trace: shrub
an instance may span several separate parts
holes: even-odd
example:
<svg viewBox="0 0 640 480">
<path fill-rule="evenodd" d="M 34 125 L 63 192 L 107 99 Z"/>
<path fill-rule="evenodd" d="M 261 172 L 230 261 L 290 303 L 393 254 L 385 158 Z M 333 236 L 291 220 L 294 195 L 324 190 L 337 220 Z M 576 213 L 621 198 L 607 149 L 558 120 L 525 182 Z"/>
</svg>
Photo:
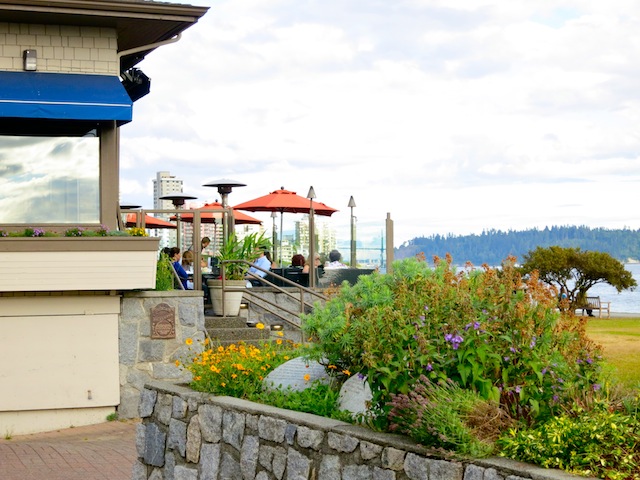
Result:
<svg viewBox="0 0 640 480">
<path fill-rule="evenodd" d="M 483 457 L 492 453 L 496 434 L 509 424 L 509 417 L 499 409 L 496 403 L 481 399 L 478 394 L 470 390 L 461 389 L 457 384 L 450 380 L 444 382 L 434 383 L 422 375 L 412 390 L 407 394 L 392 395 L 391 408 L 389 415 L 391 431 L 397 431 L 408 435 L 423 445 L 446 448 L 462 454 L 477 457 Z"/>
<path fill-rule="evenodd" d="M 174 278 L 173 271 L 169 257 L 165 253 L 161 253 L 156 268 L 156 281 L 155 290 L 160 291 L 165 291 L 172 290 L 174 286 Z"/>
<path fill-rule="evenodd" d="M 605 402 L 598 408 L 586 411 L 578 408 L 573 414 L 566 413 L 549 419 L 544 423 L 534 428 L 513 429 L 498 442 L 501 450 L 500 455 L 534 463 L 549 468 L 561 468 L 577 474 L 617 480 L 640 478 L 640 424 L 635 416 L 619 412 L 610 412 Z"/>
<path fill-rule="evenodd" d="M 391 394 L 409 394 L 421 374 L 434 381 L 451 379 L 461 387 L 476 391 L 484 399 L 497 401 L 514 417 L 530 420 L 547 418 L 567 399 L 567 386 L 576 381 L 586 386 L 595 381 L 598 368 L 598 351 L 584 337 L 583 326 L 574 320 L 561 318 L 555 309 L 556 295 L 533 275 L 523 280 L 514 265 L 514 259 L 508 259 L 499 270 L 490 268 L 455 270 L 449 257 L 445 260 L 435 259 L 433 270 L 422 259 L 408 259 L 394 263 L 393 274 L 362 276 L 354 286 L 343 285 L 338 295 L 303 318 L 305 333 L 314 342 L 309 353 L 312 357 L 367 376 L 373 392 L 372 411 L 377 427 L 386 428 Z"/>
</svg>

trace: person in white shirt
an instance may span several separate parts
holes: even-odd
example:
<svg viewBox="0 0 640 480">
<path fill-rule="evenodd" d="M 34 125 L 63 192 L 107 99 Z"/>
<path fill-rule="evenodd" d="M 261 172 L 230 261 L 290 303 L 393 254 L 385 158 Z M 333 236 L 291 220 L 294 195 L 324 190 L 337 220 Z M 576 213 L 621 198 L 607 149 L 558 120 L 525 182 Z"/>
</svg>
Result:
<svg viewBox="0 0 640 480">
<path fill-rule="evenodd" d="M 340 261 L 341 259 L 341 255 L 339 251 L 334 249 L 329 254 L 329 262 L 326 266 L 325 264 L 325 269 L 340 268 L 348 268 L 348 266 L 344 264 Z"/>
<path fill-rule="evenodd" d="M 265 251 L 263 248 L 260 252 L 260 255 L 249 269 L 248 272 L 249 274 L 253 274 L 262 278 L 263 278 L 268 274 L 264 270 L 269 271 L 271 267 L 271 262 L 265 255 Z M 246 276 L 247 283 L 247 287 L 252 287 L 252 280 L 255 281 L 255 278 L 249 275 Z M 260 269 L 255 267 L 260 267 Z"/>
</svg>

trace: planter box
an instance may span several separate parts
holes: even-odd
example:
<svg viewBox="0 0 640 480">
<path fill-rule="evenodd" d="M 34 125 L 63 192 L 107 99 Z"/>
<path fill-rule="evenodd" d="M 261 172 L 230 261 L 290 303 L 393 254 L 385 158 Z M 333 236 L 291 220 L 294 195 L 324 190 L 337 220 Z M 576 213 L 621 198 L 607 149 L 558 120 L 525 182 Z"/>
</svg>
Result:
<svg viewBox="0 0 640 480">
<path fill-rule="evenodd" d="M 155 288 L 155 281 L 159 239 L 150 237 L 6 237 L 0 238 L 0 292 L 35 291 L 84 291 L 150 289 Z"/>
</svg>

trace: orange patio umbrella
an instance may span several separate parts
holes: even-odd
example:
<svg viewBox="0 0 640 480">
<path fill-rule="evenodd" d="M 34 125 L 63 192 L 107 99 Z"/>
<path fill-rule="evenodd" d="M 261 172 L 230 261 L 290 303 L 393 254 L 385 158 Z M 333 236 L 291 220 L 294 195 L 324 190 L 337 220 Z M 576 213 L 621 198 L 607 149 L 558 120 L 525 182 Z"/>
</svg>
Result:
<svg viewBox="0 0 640 480">
<path fill-rule="evenodd" d="M 220 213 L 214 212 L 201 212 L 200 217 L 201 223 L 215 223 L 215 219 L 222 219 L 223 211 L 222 213 L 223 206 L 218 202 L 212 202 L 201 207 L 197 210 L 203 210 L 218 209 L 222 211 Z M 236 224 L 253 224 L 257 225 L 262 223 L 262 221 L 246 214 L 235 210 L 235 207 L 233 213 Z M 193 223 L 193 213 L 180 213 L 180 220 L 189 223 Z M 170 218 L 175 220 L 175 215 Z"/>
<path fill-rule="evenodd" d="M 286 190 L 282 186 L 281 189 L 273 191 L 267 195 L 236 205 L 233 209 L 246 210 L 256 212 L 280 212 L 281 219 L 280 240 L 280 255 L 282 251 L 282 241 L 283 213 L 305 213 L 309 214 L 311 205 L 313 205 L 314 215 L 330 216 L 338 210 L 328 206 L 324 203 L 313 201 L 299 195 L 295 192 Z M 282 266 L 282 258 L 280 258 L 280 263 Z"/>
<path fill-rule="evenodd" d="M 154 229 L 176 229 L 177 225 L 167 221 L 145 214 L 145 228 Z M 127 213 L 126 218 L 125 225 L 128 227 L 137 227 L 137 219 L 138 215 L 135 213 Z"/>
</svg>

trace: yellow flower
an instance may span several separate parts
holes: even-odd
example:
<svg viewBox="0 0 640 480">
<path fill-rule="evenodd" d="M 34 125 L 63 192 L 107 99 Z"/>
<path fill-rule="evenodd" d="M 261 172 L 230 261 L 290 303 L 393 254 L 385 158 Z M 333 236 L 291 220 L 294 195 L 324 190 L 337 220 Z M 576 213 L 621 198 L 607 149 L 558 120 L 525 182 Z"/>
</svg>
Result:
<svg viewBox="0 0 640 480">
<path fill-rule="evenodd" d="M 180 362 L 181 361 L 177 360 L 176 359 L 175 364 L 178 368 L 180 366 Z"/>
<path fill-rule="evenodd" d="M 282 344 L 282 340 L 281 339 L 277 339 L 276 342 L 279 346 L 280 345 Z"/>
<path fill-rule="evenodd" d="M 207 338 L 204 340 L 204 344 L 205 346 L 209 344 L 209 338 Z"/>
<path fill-rule="evenodd" d="M 235 374 L 233 374 L 231 375 L 232 379 L 238 378 L 237 377 L 237 375 Z"/>
<path fill-rule="evenodd" d="M 308 382 L 310 380 L 310 376 L 309 374 L 305 374 L 304 377 L 303 376 L 305 382 Z"/>
<path fill-rule="evenodd" d="M 185 344 L 188 345 L 192 345 L 193 341 L 191 338 L 187 338 L 185 341 Z"/>
<path fill-rule="evenodd" d="M 342 373 L 348 376 L 352 375 L 351 374 L 349 370 L 343 370 Z"/>
<path fill-rule="evenodd" d="M 195 382 L 196 381 L 200 381 L 201 380 L 201 376 L 198 376 L 194 377 Z"/>
<path fill-rule="evenodd" d="M 224 353 L 224 348 L 223 346 L 219 346 L 218 348 L 218 352 L 222 353 L 223 351 Z"/>
<path fill-rule="evenodd" d="M 290 358 L 289 356 L 284 356 L 283 359 L 288 361 Z"/>
<path fill-rule="evenodd" d="M 257 323 L 256 326 L 257 329 L 261 330 L 265 328 L 265 325 L 262 323 Z"/>
<path fill-rule="evenodd" d="M 284 334 L 282 331 L 278 331 L 276 334 L 281 337 L 285 335 Z"/>
<path fill-rule="evenodd" d="M 331 364 L 327 366 L 329 367 L 327 368 L 332 369 L 336 369 L 338 368 L 334 365 Z"/>
<path fill-rule="evenodd" d="M 220 385 L 223 387 L 226 387 L 226 383 L 222 382 Z"/>
</svg>

